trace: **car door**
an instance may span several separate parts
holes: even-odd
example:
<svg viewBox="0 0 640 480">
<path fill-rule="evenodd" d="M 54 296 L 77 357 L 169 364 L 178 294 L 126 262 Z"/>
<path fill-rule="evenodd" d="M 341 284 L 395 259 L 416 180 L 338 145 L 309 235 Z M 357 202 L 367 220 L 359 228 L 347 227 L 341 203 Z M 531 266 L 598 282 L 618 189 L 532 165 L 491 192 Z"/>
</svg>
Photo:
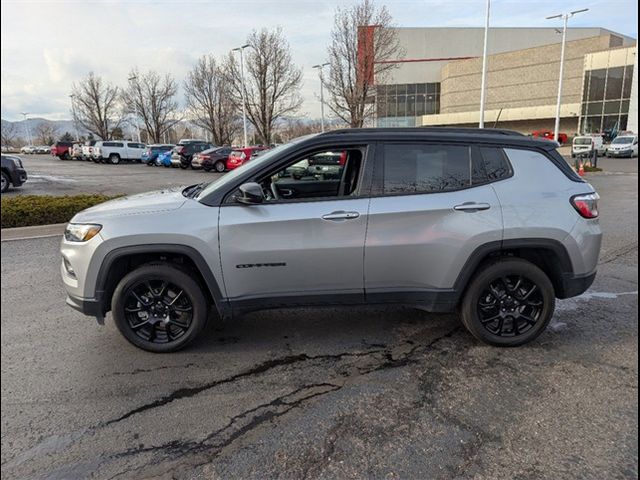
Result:
<svg viewBox="0 0 640 480">
<path fill-rule="evenodd" d="M 487 243 L 502 241 L 503 223 L 500 203 L 491 183 L 480 149 L 466 145 L 417 143 L 391 143 L 379 146 L 378 166 L 369 214 L 369 222 L 365 250 L 365 286 L 367 301 L 432 301 L 437 293 L 451 291 L 463 267 L 475 249 Z M 502 170 L 495 175 L 511 176 L 507 161 L 500 149 L 484 151 L 488 161 L 501 165 Z"/>
<path fill-rule="evenodd" d="M 363 258 L 368 206 L 368 184 L 364 174 L 370 163 L 368 149 L 364 146 L 354 149 L 353 166 L 357 165 L 357 175 L 350 170 L 351 176 L 358 178 L 349 190 L 331 192 L 327 190 L 322 197 L 292 197 L 268 200 L 261 204 L 245 205 L 234 202 L 226 203 L 220 208 L 219 223 L 219 234 L 223 274 L 227 295 L 233 301 L 262 298 L 265 303 L 332 303 L 362 301 L 364 297 Z M 266 178 L 280 180 L 289 176 L 287 168 L 281 167 L 276 174 L 269 173 Z M 305 163 L 303 158 L 294 158 L 290 165 Z M 314 178 L 319 182 L 329 175 L 318 174 Z"/>
</svg>

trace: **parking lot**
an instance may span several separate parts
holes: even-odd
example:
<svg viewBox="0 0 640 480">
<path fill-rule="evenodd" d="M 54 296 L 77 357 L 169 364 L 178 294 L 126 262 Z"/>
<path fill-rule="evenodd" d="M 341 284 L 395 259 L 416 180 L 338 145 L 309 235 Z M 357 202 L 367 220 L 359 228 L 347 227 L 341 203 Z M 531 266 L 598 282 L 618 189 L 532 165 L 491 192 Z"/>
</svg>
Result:
<svg viewBox="0 0 640 480">
<path fill-rule="evenodd" d="M 194 346 L 176 354 L 154 356 L 127 344 L 109 319 L 104 327 L 65 306 L 59 272 L 58 237 L 2 243 L 2 477 L 15 478 L 275 478 L 292 479 L 315 478 L 522 478 L 637 478 L 638 281 L 637 206 L 638 193 L 637 160 L 600 159 L 605 172 L 588 176 L 602 197 L 601 218 L 605 236 L 598 278 L 588 293 L 560 303 L 550 329 L 529 346 L 503 350 L 481 345 L 465 332 L 455 315 L 435 315 L 402 307 L 335 308 L 256 312 L 224 325 L 212 325 Z M 132 193 L 217 178 L 214 173 L 130 165 L 100 165 L 32 156 L 23 157 L 31 179 L 17 194 Z"/>
</svg>

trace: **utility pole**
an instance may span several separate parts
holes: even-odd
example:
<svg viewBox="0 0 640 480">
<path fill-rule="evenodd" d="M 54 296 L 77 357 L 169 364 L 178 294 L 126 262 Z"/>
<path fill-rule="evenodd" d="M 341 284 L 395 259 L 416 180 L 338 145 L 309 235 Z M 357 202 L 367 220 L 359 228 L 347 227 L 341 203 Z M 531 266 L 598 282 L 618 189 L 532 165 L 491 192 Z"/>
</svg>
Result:
<svg viewBox="0 0 640 480">
<path fill-rule="evenodd" d="M 137 103 L 135 99 L 134 100 L 134 104 L 135 124 L 137 132 L 137 139 L 138 143 L 141 143 L 141 136 L 139 124 L 139 118 L 138 114 Z M 137 76 L 133 75 L 128 79 L 133 85 L 135 89 L 136 85 L 134 82 L 137 82 Z M 148 137 L 147 135 L 147 139 L 148 141 Z"/>
<path fill-rule="evenodd" d="M 237 51 L 240 55 L 241 83 L 242 104 L 243 116 L 243 137 L 244 147 L 248 146 L 247 145 L 247 131 L 246 108 L 245 87 L 244 72 L 244 68 L 243 53 L 244 49 L 250 47 L 249 43 L 242 46 L 232 49 L 232 51 Z"/>
<path fill-rule="evenodd" d="M 21 114 L 23 115 L 25 122 L 25 127 L 27 136 L 27 140 L 29 145 L 32 145 L 32 140 L 30 130 L 28 123 L 28 117 L 27 119 L 28 113 L 26 112 L 22 112 Z"/>
<path fill-rule="evenodd" d="M 484 128 L 484 119 L 486 96 L 487 59 L 488 53 L 488 41 L 490 17 L 490 6 L 491 0 L 487 0 L 486 7 L 486 15 L 484 35 L 483 60 L 482 65 L 481 90 L 480 105 L 480 111 L 479 128 Z"/>
<path fill-rule="evenodd" d="M 324 105 L 323 82 L 324 84 L 323 77 L 323 68 L 331 64 L 327 62 L 328 63 L 318 64 L 313 66 L 314 69 L 318 69 L 320 81 L 320 91 L 321 113 L 321 132 L 325 131 Z"/>
<path fill-rule="evenodd" d="M 75 133 L 77 143 L 78 141 L 79 143 L 79 135 L 78 131 L 77 124 L 75 109 L 75 103 L 74 99 L 76 95 L 72 94 L 68 96 L 71 98 L 72 116 L 72 121 Z"/>
<path fill-rule="evenodd" d="M 564 67 L 565 58 L 566 38 L 568 20 L 576 14 L 588 11 L 590 9 L 586 8 L 584 9 L 576 10 L 568 13 L 555 15 L 546 17 L 547 20 L 552 19 L 561 18 L 563 19 L 562 42 L 561 49 L 560 66 L 558 88 L 557 99 L 556 114 L 554 132 L 554 141 L 558 141 L 560 125 L 561 104 L 563 83 Z"/>
</svg>

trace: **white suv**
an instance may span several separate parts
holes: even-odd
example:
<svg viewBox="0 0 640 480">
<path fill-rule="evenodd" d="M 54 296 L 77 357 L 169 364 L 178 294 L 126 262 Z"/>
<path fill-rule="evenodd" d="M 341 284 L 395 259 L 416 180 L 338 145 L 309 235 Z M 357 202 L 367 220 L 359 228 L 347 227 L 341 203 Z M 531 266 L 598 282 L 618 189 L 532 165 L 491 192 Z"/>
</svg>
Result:
<svg viewBox="0 0 640 480">
<path fill-rule="evenodd" d="M 102 162 L 107 162 L 113 164 L 118 164 L 122 160 L 141 161 L 142 156 L 146 149 L 145 145 L 141 143 L 126 141 L 97 141 L 93 148 L 92 156 L 95 161 Z"/>
</svg>

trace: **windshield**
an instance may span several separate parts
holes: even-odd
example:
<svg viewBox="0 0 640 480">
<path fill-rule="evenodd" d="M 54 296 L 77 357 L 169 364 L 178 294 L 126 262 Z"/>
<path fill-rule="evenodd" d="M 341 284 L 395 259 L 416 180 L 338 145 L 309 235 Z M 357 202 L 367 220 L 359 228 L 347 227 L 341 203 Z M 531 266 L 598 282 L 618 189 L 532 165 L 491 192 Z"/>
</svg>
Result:
<svg viewBox="0 0 640 480">
<path fill-rule="evenodd" d="M 591 145 L 592 141 L 593 140 L 589 137 L 579 137 L 575 138 L 573 143 L 576 145 Z"/>
<path fill-rule="evenodd" d="M 628 137 L 616 137 L 612 142 L 612 144 L 631 144 L 633 141 L 634 137 L 626 136 Z"/>
<path fill-rule="evenodd" d="M 200 191 L 196 198 L 196 200 L 203 198 L 218 188 L 222 188 L 226 185 L 233 182 L 238 177 L 245 174 L 248 170 L 258 170 L 265 164 L 269 163 L 273 157 L 293 147 L 298 143 L 314 136 L 318 134 L 311 134 L 293 139 L 290 143 L 283 144 L 268 151 L 261 155 L 251 162 L 246 163 L 217 179 Z"/>
</svg>

